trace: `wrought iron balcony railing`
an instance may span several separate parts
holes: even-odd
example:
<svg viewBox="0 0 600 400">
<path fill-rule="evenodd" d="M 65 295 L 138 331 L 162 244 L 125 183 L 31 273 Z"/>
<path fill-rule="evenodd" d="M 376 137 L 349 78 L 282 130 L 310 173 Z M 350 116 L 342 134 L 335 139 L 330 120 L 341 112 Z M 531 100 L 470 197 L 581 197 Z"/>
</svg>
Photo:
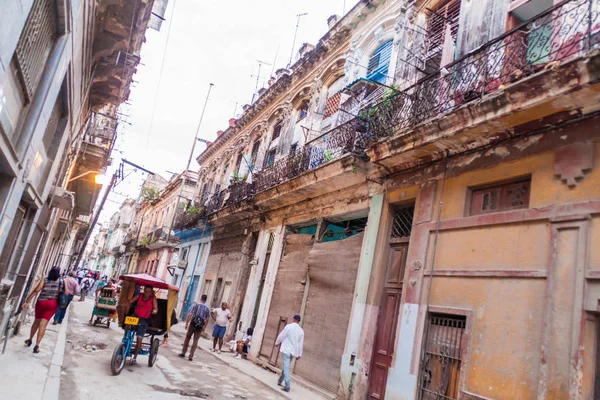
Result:
<svg viewBox="0 0 600 400">
<path fill-rule="evenodd" d="M 368 134 L 375 139 L 396 135 L 400 131 L 419 124 L 440 114 L 448 112 L 545 69 L 553 68 L 558 64 L 600 46 L 600 3 L 596 0 L 565 0 L 539 15 L 500 36 L 423 79 L 407 89 L 387 98 L 375 105 L 362 110 L 360 115 L 368 121 Z"/>
<path fill-rule="evenodd" d="M 198 224 L 201 219 L 206 215 L 206 211 L 201 203 L 197 202 L 185 208 L 179 209 L 175 217 L 173 224 L 173 228 L 176 229 L 181 230 L 192 227 Z"/>
<path fill-rule="evenodd" d="M 237 182 L 211 197 L 206 204 L 206 213 L 210 215 L 224 208 L 237 205 L 245 201 L 252 200 L 255 194 L 265 191 L 279 185 L 304 173 L 336 159 L 348 153 L 363 154 L 369 138 L 364 135 L 365 127 L 364 122 L 357 118 L 353 118 L 309 142 L 297 151 L 276 161 L 271 165 L 266 166 L 252 176 L 252 182 Z"/>
<path fill-rule="evenodd" d="M 254 188 L 257 193 L 267 190 L 298 176 L 307 171 L 318 167 L 351 152 L 359 154 L 363 154 L 367 139 L 363 136 L 364 128 L 364 123 L 357 118 L 353 118 L 309 142 L 297 151 L 276 161 L 271 165 L 256 173 L 253 177 Z"/>
</svg>

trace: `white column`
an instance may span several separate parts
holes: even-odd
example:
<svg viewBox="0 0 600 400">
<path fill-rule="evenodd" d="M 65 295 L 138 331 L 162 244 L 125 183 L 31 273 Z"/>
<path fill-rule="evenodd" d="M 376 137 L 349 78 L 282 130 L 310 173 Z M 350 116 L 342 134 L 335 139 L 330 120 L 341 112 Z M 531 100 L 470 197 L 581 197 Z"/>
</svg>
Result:
<svg viewBox="0 0 600 400">
<path fill-rule="evenodd" d="M 257 358 L 262 342 L 274 287 L 280 260 L 282 255 L 285 233 L 285 226 L 281 225 L 274 231 L 274 241 L 268 266 L 262 293 L 259 310 L 253 336 L 252 346 L 249 354 L 250 358 Z"/>
<path fill-rule="evenodd" d="M 243 331 L 237 332 L 240 340 L 243 333 L 250 326 L 258 294 L 268 248 L 269 240 L 271 233 L 269 230 L 259 232 L 253 261 L 251 259 L 251 269 L 240 317 L 240 322 L 242 323 Z"/>
</svg>

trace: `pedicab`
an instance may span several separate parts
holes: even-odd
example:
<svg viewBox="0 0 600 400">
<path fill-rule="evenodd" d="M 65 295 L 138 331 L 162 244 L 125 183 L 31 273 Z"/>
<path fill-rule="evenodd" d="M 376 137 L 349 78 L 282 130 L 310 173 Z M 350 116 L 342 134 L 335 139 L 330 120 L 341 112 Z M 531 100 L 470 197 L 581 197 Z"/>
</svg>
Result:
<svg viewBox="0 0 600 400">
<path fill-rule="evenodd" d="M 108 285 L 100 288 L 96 301 L 89 323 L 95 326 L 98 324 L 105 324 L 108 329 L 111 321 L 116 321 L 117 315 L 117 289 L 113 286 Z"/>
<path fill-rule="evenodd" d="M 156 361 L 160 345 L 160 339 L 156 336 L 162 336 L 169 332 L 171 325 L 171 320 L 177 297 L 178 288 L 148 274 L 121 275 L 122 285 L 117 307 L 119 319 L 119 324 L 124 330 L 124 335 L 121 342 L 114 350 L 111 361 L 111 371 L 113 375 L 118 375 L 122 370 L 128 358 L 133 358 L 136 342 L 136 328 L 140 319 L 134 314 L 135 304 L 127 308 L 127 304 L 143 286 L 150 285 L 155 289 L 154 294 L 157 299 L 158 307 L 158 312 L 151 317 L 149 326 L 142 340 L 142 346 L 138 355 L 144 356 L 148 355 L 148 366 L 152 367 Z M 156 295 L 160 291 L 167 291 L 166 299 Z"/>
</svg>

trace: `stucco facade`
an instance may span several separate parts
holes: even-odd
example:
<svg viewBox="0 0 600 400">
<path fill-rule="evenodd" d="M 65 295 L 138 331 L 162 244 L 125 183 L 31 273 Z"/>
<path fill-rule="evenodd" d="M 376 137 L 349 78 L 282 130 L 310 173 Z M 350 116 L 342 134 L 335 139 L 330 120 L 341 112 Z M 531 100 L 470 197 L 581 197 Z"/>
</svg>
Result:
<svg viewBox="0 0 600 400">
<path fill-rule="evenodd" d="M 199 294 L 206 293 L 212 306 L 228 300 L 234 319 L 226 331 L 231 338 L 252 325 L 254 334 L 249 359 L 277 371 L 282 364 L 274 338 L 293 314 L 300 313 L 305 334 L 305 355 L 291 367 L 294 378 L 334 397 L 348 399 L 592 399 L 597 397 L 597 319 L 596 250 L 598 127 L 598 59 L 599 5 L 597 1 L 575 0 L 558 3 L 454 0 L 434 1 L 361 2 L 345 16 L 332 18 L 329 32 L 314 46 L 302 45 L 298 61 L 279 75 L 199 157 L 200 171 L 196 202 L 182 221 L 182 232 L 208 224 L 212 229 L 212 243 Z"/>
</svg>

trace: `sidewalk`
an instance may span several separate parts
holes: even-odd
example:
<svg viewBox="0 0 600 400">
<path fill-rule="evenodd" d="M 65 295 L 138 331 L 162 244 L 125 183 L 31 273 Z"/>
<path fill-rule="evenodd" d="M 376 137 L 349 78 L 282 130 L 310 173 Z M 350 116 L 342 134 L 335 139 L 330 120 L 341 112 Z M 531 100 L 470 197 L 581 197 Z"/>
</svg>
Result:
<svg viewBox="0 0 600 400">
<path fill-rule="evenodd" d="M 33 345 L 27 348 L 23 342 L 28 338 L 33 319 L 33 314 L 23 324 L 18 335 L 9 338 L 5 354 L 0 354 L 0 387 L 2 387 L 2 398 L 17 400 L 59 400 L 60 380 L 68 320 L 68 310 L 62 325 L 54 325 L 50 322 L 40 346 L 40 353 L 33 354 Z"/>
<path fill-rule="evenodd" d="M 291 391 L 287 393 L 282 391 L 277 384 L 278 375 L 270 370 L 264 368 L 249 360 L 232 358 L 233 353 L 224 350 L 221 354 L 211 352 L 212 345 L 212 341 L 207 339 L 201 338 L 198 345 L 199 349 L 205 351 L 241 372 L 263 383 L 272 389 L 275 390 L 290 400 L 329 400 L 333 397 L 326 397 L 321 394 L 309 389 L 292 377 L 292 384 Z M 185 334 L 185 324 L 181 322 L 171 328 L 170 334 L 175 337 L 183 341 Z M 179 343 L 170 343 L 170 347 L 182 345 Z M 227 346 L 224 343 L 223 348 Z"/>
</svg>

